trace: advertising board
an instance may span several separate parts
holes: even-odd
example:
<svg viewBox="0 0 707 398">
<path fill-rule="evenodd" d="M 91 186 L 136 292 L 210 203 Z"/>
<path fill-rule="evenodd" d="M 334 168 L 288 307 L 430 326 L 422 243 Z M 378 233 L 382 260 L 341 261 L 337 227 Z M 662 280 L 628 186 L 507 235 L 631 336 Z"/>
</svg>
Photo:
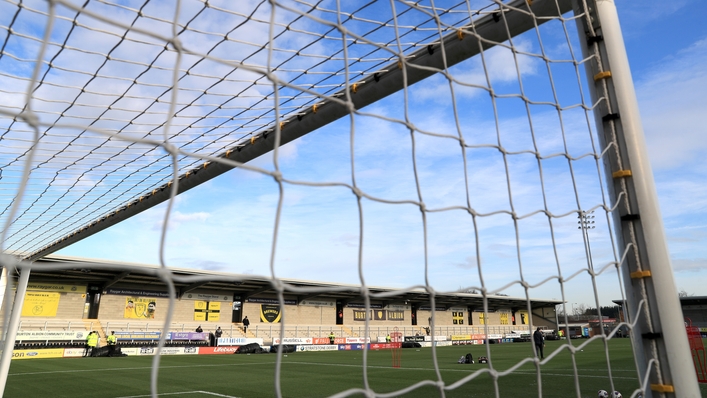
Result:
<svg viewBox="0 0 707 398">
<path fill-rule="evenodd" d="M 256 343 L 262 346 L 263 344 L 263 338 L 219 338 L 217 342 L 217 346 L 239 346 L 249 344 Z"/>
<path fill-rule="evenodd" d="M 176 340 L 208 340 L 208 333 L 188 332 L 172 332 L 167 334 L 167 339 Z"/>
<path fill-rule="evenodd" d="M 364 344 L 340 344 L 342 345 L 338 345 L 338 350 L 342 351 L 357 350 L 363 350 L 364 348 Z"/>
<path fill-rule="evenodd" d="M 129 331 L 116 331 L 115 333 L 116 337 L 120 340 L 159 340 L 161 332 L 157 331 L 151 332 Z"/>
<path fill-rule="evenodd" d="M 82 357 L 84 353 L 84 348 L 66 348 L 63 353 L 63 357 L 65 358 L 74 357 Z"/>
<path fill-rule="evenodd" d="M 51 358 L 62 358 L 64 355 L 64 348 L 58 348 L 56 349 L 48 349 L 26 350 L 13 350 L 12 360 L 19 359 L 28 359 Z"/>
<path fill-rule="evenodd" d="M 233 354 L 237 352 L 240 348 L 240 346 L 220 346 L 218 347 L 199 347 L 198 352 L 199 355 L 206 355 Z"/>
<path fill-rule="evenodd" d="M 273 338 L 273 344 L 276 345 L 282 344 L 289 345 L 309 345 L 313 344 L 313 339 L 311 338 L 286 338 L 282 339 L 278 338 Z M 328 343 L 328 338 L 327 341 Z"/>
<path fill-rule="evenodd" d="M 297 346 L 297 351 L 303 351 L 301 352 L 310 351 L 335 351 L 339 350 L 338 345 L 303 345 L 301 346 Z"/>
<path fill-rule="evenodd" d="M 58 340 L 79 340 L 83 341 L 86 337 L 87 332 L 83 330 L 79 331 L 41 331 L 43 330 L 33 331 L 17 331 L 15 341 L 35 341 Z"/>
</svg>

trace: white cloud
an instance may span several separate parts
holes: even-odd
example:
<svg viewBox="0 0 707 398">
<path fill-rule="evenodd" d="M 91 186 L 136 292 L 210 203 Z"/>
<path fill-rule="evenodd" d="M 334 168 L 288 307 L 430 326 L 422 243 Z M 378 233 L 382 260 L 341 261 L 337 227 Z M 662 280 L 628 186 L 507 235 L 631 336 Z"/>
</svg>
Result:
<svg viewBox="0 0 707 398">
<path fill-rule="evenodd" d="M 704 111 L 707 104 L 707 67 L 707 38 L 696 42 L 690 47 L 679 52 L 672 58 L 664 60 L 645 75 L 639 77 L 636 86 L 640 109 L 652 164 L 657 170 L 693 167 L 705 172 L 703 155 L 707 149 L 707 116 Z"/>
</svg>

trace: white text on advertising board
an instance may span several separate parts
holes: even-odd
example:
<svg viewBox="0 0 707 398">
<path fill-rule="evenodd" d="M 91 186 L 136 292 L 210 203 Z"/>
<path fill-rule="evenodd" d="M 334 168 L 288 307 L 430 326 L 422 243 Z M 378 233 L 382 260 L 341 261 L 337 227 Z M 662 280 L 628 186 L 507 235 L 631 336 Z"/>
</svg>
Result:
<svg viewBox="0 0 707 398">
<path fill-rule="evenodd" d="M 335 345 L 303 345 L 297 347 L 298 352 L 299 351 L 337 351 L 339 346 Z"/>
</svg>

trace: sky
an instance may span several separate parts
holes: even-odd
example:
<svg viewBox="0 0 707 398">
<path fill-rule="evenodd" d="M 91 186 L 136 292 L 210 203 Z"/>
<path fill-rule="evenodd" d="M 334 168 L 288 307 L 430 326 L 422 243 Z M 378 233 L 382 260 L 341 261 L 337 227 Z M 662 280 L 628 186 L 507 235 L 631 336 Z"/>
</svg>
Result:
<svg viewBox="0 0 707 398">
<path fill-rule="evenodd" d="M 525 103 L 506 94 L 519 92 L 518 68 L 524 93 L 535 102 L 557 102 L 562 106 L 589 100 L 586 83 L 578 87 L 575 67 L 561 62 L 550 65 L 553 81 L 548 80 L 548 66 L 536 57 L 513 54 L 501 47 L 485 52 L 486 73 L 478 57 L 449 70 L 461 84 L 453 84 L 453 102 L 448 81 L 440 74 L 397 94 L 366 107 L 356 117 L 339 120 L 278 149 L 277 165 L 287 180 L 282 191 L 271 175 L 238 168 L 175 198 L 164 249 L 165 265 L 240 274 L 402 288 L 427 284 L 440 292 L 477 289 L 523 298 L 527 292 L 533 298 L 565 300 L 568 305 L 611 305 L 611 300 L 622 299 L 618 277 L 612 264 L 616 253 L 600 187 L 606 181 L 597 161 L 587 154 L 595 151 L 587 130 L 594 130 L 594 120 L 579 108 L 566 108 L 560 116 L 553 106 Z M 707 295 L 703 282 L 707 274 L 707 167 L 703 159 L 707 146 L 707 67 L 707 27 L 699 17 L 707 15 L 707 4 L 700 0 L 665 1 L 616 1 L 639 105 L 678 291 L 697 296 Z M 166 206 L 161 205 L 61 250 L 56 254 L 154 265 L 160 262 L 160 241 Z M 542 42 L 533 31 L 512 43 L 521 51 L 565 59 L 570 53 L 561 47 L 564 36 L 559 24 L 541 28 Z M 577 207 L 591 212 L 596 228 L 587 231 L 591 263 L 587 259 L 582 231 L 577 227 Z M 272 152 L 252 162 L 258 168 L 275 169 Z M 491 102 L 488 91 L 472 85 L 486 85 L 487 79 L 500 97 Z M 359 201 L 350 188 L 353 180 L 366 197 Z M 599 273 L 594 284 L 585 268 L 592 266 Z M 456 134 L 463 136 L 467 147 L 463 155 Z M 423 216 L 417 203 L 421 197 L 428 211 Z M 413 136 L 402 122 L 406 120 L 417 129 Z M 544 157 L 540 162 L 528 151 L 537 151 Z M 500 145 L 508 155 L 504 155 L 491 145 Z M 547 207 L 551 219 L 539 211 Z M 500 121 L 496 125 L 493 104 Z M 515 223 L 509 212 L 519 215 Z M 567 281 L 559 285 L 558 274 Z M 475 218 L 465 209 L 472 207 Z M 573 161 L 560 154 L 566 151 Z"/>
</svg>

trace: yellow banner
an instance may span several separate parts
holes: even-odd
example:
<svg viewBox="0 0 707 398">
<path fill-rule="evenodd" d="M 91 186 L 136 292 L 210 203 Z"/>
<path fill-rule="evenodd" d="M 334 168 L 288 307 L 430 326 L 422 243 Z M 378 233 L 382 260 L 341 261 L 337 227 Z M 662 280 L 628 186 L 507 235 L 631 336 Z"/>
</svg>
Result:
<svg viewBox="0 0 707 398">
<path fill-rule="evenodd" d="M 517 312 L 519 319 L 516 319 L 516 325 L 525 325 L 529 324 L 528 314 L 527 310 L 525 311 L 519 311 Z"/>
<path fill-rule="evenodd" d="M 60 297 L 60 293 L 50 292 L 26 292 L 21 315 L 28 317 L 36 316 L 39 317 L 55 317 L 57 312 Z"/>
<path fill-rule="evenodd" d="M 50 358 L 62 358 L 64 353 L 64 348 L 60 349 L 49 349 L 27 350 L 14 350 L 12 359 L 27 359 Z"/>
<path fill-rule="evenodd" d="M 154 319 L 156 310 L 156 304 L 155 299 L 134 297 L 126 297 L 126 302 L 124 314 L 124 318 L 137 319 Z"/>
<path fill-rule="evenodd" d="M 80 294 L 86 293 L 86 285 L 68 285 L 62 284 L 40 283 L 28 283 L 27 290 L 34 291 L 44 291 L 59 292 L 82 293 Z"/>
<path fill-rule="evenodd" d="M 216 302 L 198 301 L 198 300 L 194 302 L 194 321 L 220 321 L 220 314 L 221 302 Z"/>
<path fill-rule="evenodd" d="M 208 321 L 220 321 L 220 314 L 221 302 L 209 302 L 208 310 L 209 309 Z"/>
<path fill-rule="evenodd" d="M 466 334 L 468 335 L 452 335 L 451 338 L 452 341 L 465 340 L 471 340 L 472 335 Z"/>
</svg>

